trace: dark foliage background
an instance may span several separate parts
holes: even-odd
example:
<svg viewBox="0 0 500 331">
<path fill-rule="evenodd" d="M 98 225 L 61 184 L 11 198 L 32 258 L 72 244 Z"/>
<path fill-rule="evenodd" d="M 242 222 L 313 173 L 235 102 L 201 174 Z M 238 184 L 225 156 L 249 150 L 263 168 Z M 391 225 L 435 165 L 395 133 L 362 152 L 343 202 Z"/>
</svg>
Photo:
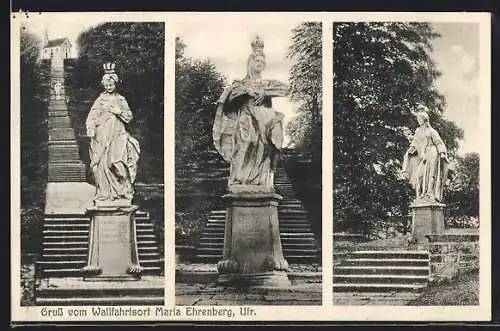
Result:
<svg viewBox="0 0 500 331">
<path fill-rule="evenodd" d="M 208 59 L 202 60 L 197 60 L 184 56 L 184 50 L 188 46 L 178 37 L 176 41 L 175 76 L 175 148 L 176 234 L 176 243 L 184 245 L 194 245 L 198 236 L 203 228 L 209 212 L 217 206 L 221 196 L 225 190 L 228 172 L 228 164 L 222 160 L 214 148 L 212 138 L 212 130 L 216 109 L 216 102 L 220 96 L 226 83 L 225 78 Z"/>
<path fill-rule="evenodd" d="M 83 130 L 86 117 L 91 106 L 97 97 L 103 90 L 100 83 L 103 73 L 102 65 L 107 62 L 116 62 L 116 71 L 121 81 L 117 89 L 127 100 L 134 115 L 134 119 L 129 126 L 130 131 L 139 141 L 141 145 L 141 155 L 138 173 L 137 182 L 150 183 L 163 183 L 163 156 L 164 146 L 163 142 L 164 94 L 164 24 L 155 22 L 114 22 L 99 25 L 82 32 L 76 41 L 79 47 L 79 58 L 70 69 L 72 78 L 66 82 L 70 93 L 70 107 L 75 106 L 73 113 L 77 117 L 78 126 Z"/>
<path fill-rule="evenodd" d="M 403 233 L 408 230 L 409 203 L 413 193 L 407 181 L 402 179 L 399 172 L 404 154 L 409 144 L 409 137 L 417 127 L 417 122 L 411 112 L 416 110 L 417 104 L 428 107 L 431 124 L 441 135 L 449 151 L 449 156 L 452 161 L 456 154 L 459 139 L 463 138 L 463 131 L 452 122 L 442 117 L 446 107 L 445 99 L 437 90 L 433 82 L 440 75 L 430 56 L 432 49 L 431 40 L 438 37 L 430 24 L 422 23 L 335 23 L 333 28 L 334 70 L 334 160 L 334 230 L 360 233 L 371 236 L 380 224 L 392 220 L 396 228 Z"/>
<path fill-rule="evenodd" d="M 20 79 L 21 107 L 20 111 L 21 121 L 21 183 L 21 254 L 36 254 L 40 252 L 41 238 L 41 221 L 43 217 L 45 190 L 47 175 L 47 141 L 48 137 L 46 112 L 47 98 L 49 94 L 49 86 L 48 77 L 50 69 L 47 63 L 38 62 L 41 40 L 22 26 L 20 45 Z"/>
</svg>

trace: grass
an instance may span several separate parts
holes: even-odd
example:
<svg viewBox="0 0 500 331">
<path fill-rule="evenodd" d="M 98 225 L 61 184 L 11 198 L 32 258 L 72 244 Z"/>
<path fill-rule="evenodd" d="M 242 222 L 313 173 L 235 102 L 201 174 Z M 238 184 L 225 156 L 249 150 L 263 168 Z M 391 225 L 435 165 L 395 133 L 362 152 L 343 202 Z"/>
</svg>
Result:
<svg viewBox="0 0 500 331">
<path fill-rule="evenodd" d="M 37 285 L 37 281 L 35 277 L 35 264 L 33 259 L 28 258 L 21 262 L 21 278 L 20 282 L 21 288 L 21 306 L 35 306 L 35 289 Z"/>
<path fill-rule="evenodd" d="M 420 296 L 408 303 L 407 305 L 414 306 L 466 306 L 479 305 L 479 276 L 477 271 L 473 273 L 468 273 L 449 281 L 432 284 L 423 291 Z"/>
</svg>

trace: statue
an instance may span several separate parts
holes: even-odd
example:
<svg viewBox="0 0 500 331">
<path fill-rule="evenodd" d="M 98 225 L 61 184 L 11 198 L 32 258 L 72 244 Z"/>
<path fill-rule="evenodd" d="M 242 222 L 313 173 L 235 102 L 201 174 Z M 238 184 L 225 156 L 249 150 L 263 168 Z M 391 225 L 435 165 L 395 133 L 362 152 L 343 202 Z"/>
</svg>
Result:
<svg viewBox="0 0 500 331">
<path fill-rule="evenodd" d="M 54 86 L 55 95 L 55 99 L 58 100 L 62 99 L 61 98 L 61 95 L 62 85 L 60 81 L 57 81 Z"/>
<path fill-rule="evenodd" d="M 120 81 L 114 70 L 115 63 L 107 63 L 103 66 L 105 72 L 101 82 L 105 91 L 101 93 L 92 106 L 86 121 L 87 134 L 91 138 L 90 145 L 90 166 L 94 175 L 96 186 L 96 194 L 94 201 L 132 200 L 134 192 L 133 184 L 135 180 L 140 150 L 139 142 L 127 132 L 125 125 L 131 121 L 133 117 L 132 113 L 125 98 L 116 91 L 116 84 Z"/>
<path fill-rule="evenodd" d="M 288 86 L 280 81 L 262 79 L 261 74 L 265 67 L 264 42 L 257 36 L 251 44 L 252 50 L 247 62 L 247 75 L 241 80 L 234 81 L 231 86 L 227 87 L 217 102 L 217 109 L 213 129 L 213 140 L 216 149 L 225 160 L 230 163 L 230 175 L 228 183 L 228 189 L 230 193 L 247 192 L 274 192 L 273 176 L 278 160 L 283 141 L 283 114 L 274 110 L 272 104 L 272 97 L 285 97 L 288 93 Z"/>
<path fill-rule="evenodd" d="M 430 126 L 428 114 L 424 111 L 420 111 L 414 114 L 417 118 L 419 125 L 415 132 L 409 148 L 404 157 L 403 164 L 403 173 L 409 180 L 416 192 L 416 201 L 437 202 L 442 202 L 444 183 L 446 179 L 448 168 L 447 149 L 439 134 L 435 129 Z"/>
</svg>

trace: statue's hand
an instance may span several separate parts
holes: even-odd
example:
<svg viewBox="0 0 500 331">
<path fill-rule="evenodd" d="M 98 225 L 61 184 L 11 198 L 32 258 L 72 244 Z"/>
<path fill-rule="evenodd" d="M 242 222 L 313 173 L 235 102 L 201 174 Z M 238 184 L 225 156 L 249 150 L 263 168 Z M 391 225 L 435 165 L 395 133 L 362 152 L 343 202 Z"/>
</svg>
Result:
<svg viewBox="0 0 500 331">
<path fill-rule="evenodd" d="M 112 105 L 109 107 L 109 111 L 114 114 L 118 115 L 122 113 L 122 109 L 121 108 L 114 105 Z"/>
<path fill-rule="evenodd" d="M 445 152 L 441 152 L 440 154 L 440 158 L 446 161 L 448 161 L 447 154 Z"/>
<path fill-rule="evenodd" d="M 91 138 L 95 136 L 95 132 L 94 129 L 90 128 L 88 128 L 87 131 L 87 136 L 91 137 Z"/>
<path fill-rule="evenodd" d="M 414 146 L 410 146 L 409 151 L 408 149 L 408 154 L 412 155 L 412 154 L 416 153 L 416 150 Z"/>
<path fill-rule="evenodd" d="M 253 91 L 254 103 L 254 104 L 258 106 L 262 105 L 265 96 L 265 92 L 263 88 L 257 88 Z"/>
</svg>

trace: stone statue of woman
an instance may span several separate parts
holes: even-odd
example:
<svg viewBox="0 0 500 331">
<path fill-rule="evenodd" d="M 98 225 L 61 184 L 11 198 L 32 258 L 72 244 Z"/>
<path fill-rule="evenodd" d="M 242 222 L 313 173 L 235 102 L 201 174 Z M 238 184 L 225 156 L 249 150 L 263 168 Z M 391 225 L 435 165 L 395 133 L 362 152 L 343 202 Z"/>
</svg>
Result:
<svg viewBox="0 0 500 331">
<path fill-rule="evenodd" d="M 288 93 L 288 86 L 280 81 L 262 79 L 261 74 L 265 67 L 264 42 L 257 36 L 251 44 L 252 50 L 247 62 L 247 75 L 241 80 L 234 81 L 231 86 L 227 87 L 219 99 L 217 105 L 217 110 L 213 128 L 213 140 L 216 149 L 225 160 L 230 163 L 230 177 L 228 183 L 228 189 L 230 193 L 246 192 L 274 192 L 273 176 L 278 160 L 283 141 L 283 114 L 274 110 L 272 104 L 272 97 L 285 97 Z"/>
<path fill-rule="evenodd" d="M 446 179 L 448 168 L 447 149 L 439 134 L 435 129 L 430 126 L 428 114 L 424 111 L 415 112 L 419 126 L 416 130 L 409 148 L 404 156 L 403 165 L 403 172 L 410 182 L 416 192 L 416 201 L 437 202 L 442 202 L 444 183 Z"/>
<path fill-rule="evenodd" d="M 125 125 L 131 121 L 133 117 L 132 113 L 125 98 L 116 91 L 116 85 L 120 81 L 114 70 L 115 63 L 108 63 L 103 66 L 105 72 L 101 82 L 105 91 L 101 93 L 94 103 L 88 115 L 86 122 L 87 133 L 90 138 L 90 165 L 96 182 L 96 191 L 95 202 L 125 200 L 129 205 L 134 193 L 133 183 L 136 177 L 140 148 L 138 141 L 131 136 L 126 129 Z"/>
</svg>

